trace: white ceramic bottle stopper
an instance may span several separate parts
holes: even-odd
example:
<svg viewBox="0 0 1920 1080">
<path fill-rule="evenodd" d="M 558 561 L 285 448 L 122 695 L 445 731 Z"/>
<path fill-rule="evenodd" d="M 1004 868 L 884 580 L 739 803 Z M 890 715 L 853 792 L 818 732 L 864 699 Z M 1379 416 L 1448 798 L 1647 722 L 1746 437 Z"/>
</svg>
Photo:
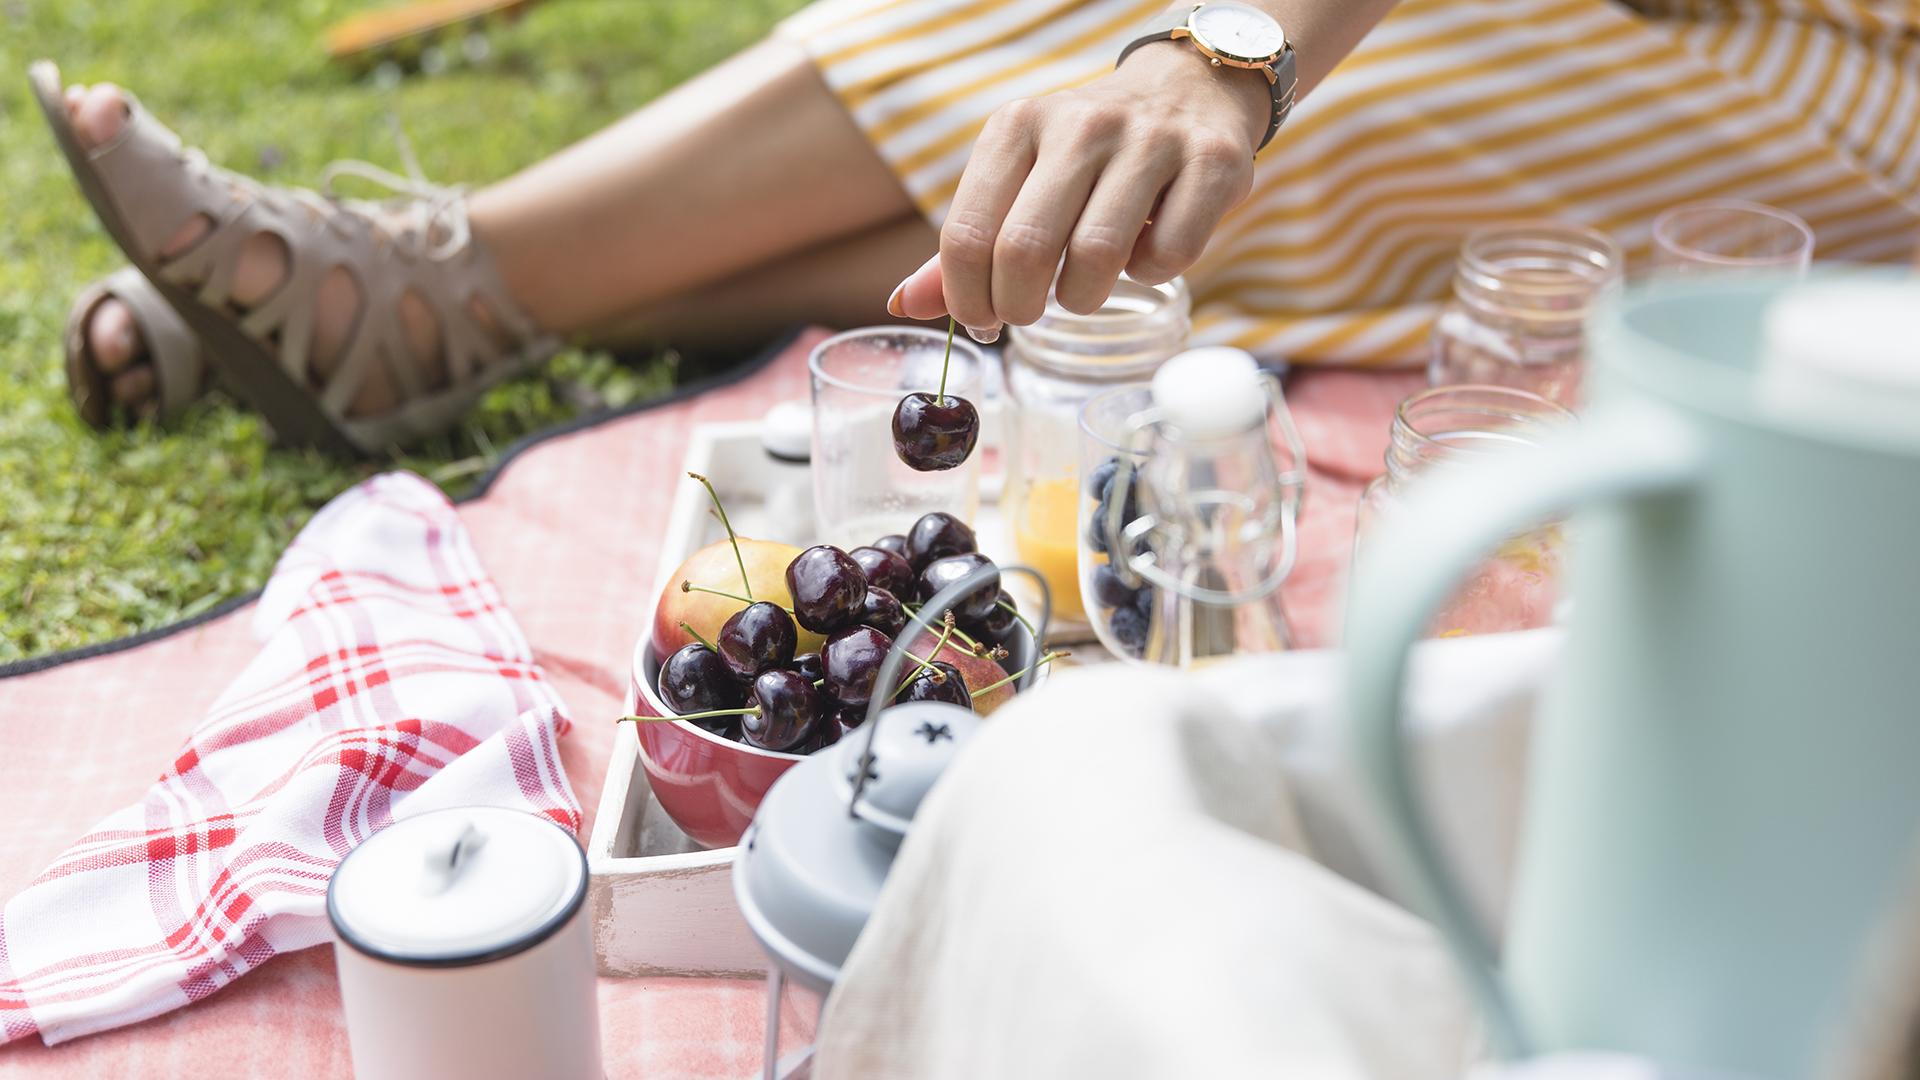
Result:
<svg viewBox="0 0 1920 1080">
<path fill-rule="evenodd" d="M 1215 346 L 1190 349 L 1167 360 L 1153 377 L 1152 394 L 1164 420 L 1188 438 L 1217 438 L 1243 433 L 1261 424 L 1269 403 L 1260 368 L 1252 356 L 1241 349 Z"/>
<path fill-rule="evenodd" d="M 1801 416 L 1854 427 L 1863 426 L 1909 434 L 1920 427 L 1920 278 L 1902 281 L 1849 279 L 1798 285 L 1784 291 L 1766 310 L 1758 391 L 1761 406 L 1778 416 Z"/>
<path fill-rule="evenodd" d="M 546 818 L 505 808 L 475 807 L 431 812 L 398 821 L 364 841 L 339 863 L 328 888 L 327 907 L 337 941 L 335 952 L 356 1080 L 415 1080 L 422 1077 L 509 1080 L 538 1076 L 555 1080 L 602 1080 L 594 957 L 586 906 L 587 870 L 584 854 L 571 835 Z"/>
</svg>

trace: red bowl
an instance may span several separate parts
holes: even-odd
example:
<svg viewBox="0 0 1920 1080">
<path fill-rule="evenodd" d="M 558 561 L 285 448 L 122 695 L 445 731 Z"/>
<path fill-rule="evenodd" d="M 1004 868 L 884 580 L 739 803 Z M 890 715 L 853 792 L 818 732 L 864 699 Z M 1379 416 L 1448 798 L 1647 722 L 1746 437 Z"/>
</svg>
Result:
<svg viewBox="0 0 1920 1080">
<path fill-rule="evenodd" d="M 709 849 L 734 846 L 750 823 L 760 802 L 776 780 L 804 756 L 765 750 L 718 736 L 686 720 L 635 723 L 641 761 L 655 796 L 669 817 L 692 839 Z M 675 714 L 658 696 L 657 681 L 662 658 L 653 653 L 650 620 L 633 653 L 628 701 L 633 715 L 667 717 Z M 1012 672 L 1028 667 L 1037 656 L 1031 635 L 1021 626 L 1006 643 L 1010 655 L 1003 664 Z M 1016 683 L 1016 692 L 1032 687 L 1045 672 L 1043 667 Z"/>
</svg>

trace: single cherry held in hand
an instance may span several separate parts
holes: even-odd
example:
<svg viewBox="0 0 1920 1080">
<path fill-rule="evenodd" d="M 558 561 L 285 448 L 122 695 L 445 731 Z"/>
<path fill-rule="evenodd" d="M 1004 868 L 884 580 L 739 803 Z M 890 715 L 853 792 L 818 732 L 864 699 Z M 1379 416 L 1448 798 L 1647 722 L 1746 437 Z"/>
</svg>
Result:
<svg viewBox="0 0 1920 1080">
<path fill-rule="evenodd" d="M 897 406 L 892 422 L 894 447 L 901 461 L 914 470 L 924 472 L 949 470 L 962 464 L 974 450 L 980 431 L 980 418 L 973 404 L 965 399 L 945 392 L 955 324 L 950 317 L 940 388 L 936 394 L 917 392 L 906 395 Z"/>
</svg>

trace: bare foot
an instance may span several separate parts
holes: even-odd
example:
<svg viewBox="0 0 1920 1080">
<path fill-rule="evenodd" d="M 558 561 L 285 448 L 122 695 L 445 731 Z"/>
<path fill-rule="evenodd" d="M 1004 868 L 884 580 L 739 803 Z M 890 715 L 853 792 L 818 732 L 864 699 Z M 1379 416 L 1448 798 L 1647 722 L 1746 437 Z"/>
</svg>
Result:
<svg viewBox="0 0 1920 1080">
<path fill-rule="evenodd" d="M 107 382 L 112 398 L 134 415 L 151 415 L 156 403 L 156 379 L 140 329 L 129 307 L 111 296 L 96 306 L 84 330 L 92 360 Z M 364 299 L 354 277 L 344 267 L 334 267 L 323 276 L 316 290 L 310 350 L 316 389 L 335 371 L 350 340 Z M 272 295 L 288 274 L 289 252 L 280 237 L 263 233 L 246 238 L 235 268 L 228 306 L 236 318 Z M 121 133 L 129 115 L 124 92 L 110 83 L 89 87 L 74 85 L 66 88 L 66 106 L 81 141 L 90 148 L 106 145 Z M 448 379 L 441 347 L 441 329 L 426 302 L 410 289 L 397 300 L 411 359 L 419 366 L 429 389 L 443 387 Z M 350 416 L 377 416 L 390 410 L 400 401 L 400 391 L 387 368 L 375 365 L 347 409 Z M 213 223 L 203 214 L 185 219 L 157 254 L 161 265 L 187 252 L 208 235 Z M 490 327 L 486 310 L 476 305 L 474 314 Z"/>
</svg>

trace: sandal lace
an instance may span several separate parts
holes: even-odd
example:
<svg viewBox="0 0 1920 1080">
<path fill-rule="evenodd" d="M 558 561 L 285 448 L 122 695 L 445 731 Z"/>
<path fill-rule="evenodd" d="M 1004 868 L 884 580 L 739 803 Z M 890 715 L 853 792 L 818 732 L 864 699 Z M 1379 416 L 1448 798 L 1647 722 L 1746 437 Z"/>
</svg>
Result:
<svg viewBox="0 0 1920 1080">
<path fill-rule="evenodd" d="M 390 113 L 388 117 L 406 175 L 402 176 L 366 161 L 349 159 L 330 163 L 321 173 L 321 196 L 336 206 L 349 204 L 333 190 L 336 178 L 351 177 L 383 187 L 394 194 L 389 203 L 398 202 L 419 215 L 414 230 L 396 239 L 415 256 L 437 262 L 452 259 L 466 249 L 471 235 L 465 201 L 466 188 L 462 185 L 438 185 L 428 180 L 399 121 Z M 442 235 L 438 242 L 429 242 L 437 231 Z"/>
</svg>

